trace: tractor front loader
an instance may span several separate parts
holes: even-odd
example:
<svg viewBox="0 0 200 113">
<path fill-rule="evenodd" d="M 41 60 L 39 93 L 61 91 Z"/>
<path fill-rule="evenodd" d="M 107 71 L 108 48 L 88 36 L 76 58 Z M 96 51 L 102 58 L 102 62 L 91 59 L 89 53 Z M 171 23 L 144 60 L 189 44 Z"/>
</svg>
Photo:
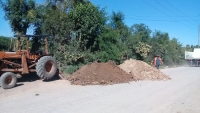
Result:
<svg viewBox="0 0 200 113">
<path fill-rule="evenodd" d="M 42 79 L 46 79 L 44 80 L 50 79 L 56 74 L 57 70 L 57 65 L 56 61 L 53 57 L 49 55 L 48 50 L 48 39 L 49 35 L 16 35 L 14 36 L 18 38 L 17 50 L 15 51 L 10 50 L 5 52 L 5 51 L 0 52 L 0 86 L 5 89 L 11 88 L 14 87 L 17 81 L 17 75 L 23 75 L 28 74 L 31 72 L 36 72 L 36 74 Z M 34 39 L 35 38 L 40 38 L 38 39 L 45 38 L 45 50 L 39 50 L 43 52 L 34 52 L 29 50 L 29 40 L 30 38 Z M 20 43 L 20 41 L 21 37 L 26 38 L 26 48 L 25 50 L 21 50 Z"/>
</svg>

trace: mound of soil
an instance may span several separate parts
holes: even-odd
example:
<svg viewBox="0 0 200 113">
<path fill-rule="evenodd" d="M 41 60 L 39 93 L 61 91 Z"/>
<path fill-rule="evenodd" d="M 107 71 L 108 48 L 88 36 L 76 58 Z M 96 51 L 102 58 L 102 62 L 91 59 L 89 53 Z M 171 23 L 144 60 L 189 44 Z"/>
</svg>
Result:
<svg viewBox="0 0 200 113">
<path fill-rule="evenodd" d="M 133 75 L 127 73 L 118 67 L 113 61 L 110 61 L 106 63 L 99 63 L 95 62 L 91 64 L 82 66 L 80 69 L 75 72 L 69 77 L 67 79 L 72 83 L 70 84 L 81 85 L 102 85 L 111 84 L 124 83 L 132 81 L 136 81 L 135 80 L 133 76 Z"/>
<path fill-rule="evenodd" d="M 153 67 L 142 61 L 130 59 L 131 60 L 127 60 L 122 64 L 118 66 L 129 74 L 132 74 L 135 79 L 138 80 L 169 80 L 170 78 L 169 76 L 163 73 L 159 70 Z"/>
</svg>

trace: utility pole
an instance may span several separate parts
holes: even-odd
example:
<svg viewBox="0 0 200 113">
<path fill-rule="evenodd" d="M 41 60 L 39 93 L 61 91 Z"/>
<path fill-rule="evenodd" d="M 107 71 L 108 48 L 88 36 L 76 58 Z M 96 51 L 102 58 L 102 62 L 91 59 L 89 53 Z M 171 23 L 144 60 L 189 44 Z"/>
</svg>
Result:
<svg viewBox="0 0 200 113">
<path fill-rule="evenodd" d="M 198 48 L 200 48 L 200 26 L 199 24 L 198 31 Z"/>
</svg>

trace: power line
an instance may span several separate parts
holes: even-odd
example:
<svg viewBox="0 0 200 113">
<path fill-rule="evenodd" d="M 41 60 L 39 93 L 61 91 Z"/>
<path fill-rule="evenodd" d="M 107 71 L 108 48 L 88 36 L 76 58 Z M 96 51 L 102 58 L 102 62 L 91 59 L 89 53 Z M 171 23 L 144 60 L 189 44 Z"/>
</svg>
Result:
<svg viewBox="0 0 200 113">
<path fill-rule="evenodd" d="M 163 7 L 174 14 L 178 16 L 180 15 L 178 15 L 172 11 L 168 8 L 158 2 L 159 1 L 154 0 L 155 2 Z M 188 24 L 187 26 L 189 26 Z M 182 23 L 182 22 L 181 21 L 181 23 Z M 183 24 L 184 24 L 184 23 L 183 22 Z M 192 22 L 192 24 L 193 24 L 193 23 Z M 186 24 L 185 23 L 185 25 L 186 25 Z M 191 26 L 190 25 L 190 27 L 191 27 Z"/>
<path fill-rule="evenodd" d="M 128 16 L 143 17 L 169 17 L 167 16 L 159 16 L 147 15 L 143 16 L 139 15 L 141 16 L 132 14 L 129 15 L 128 13 Z M 192 17 L 200 17 L 200 15 L 194 15 L 190 16 L 175 16 L 178 17 L 187 17 L 185 18 Z M 199 21 L 200 21 L 200 20 L 196 20 Z M 126 13 L 126 15 L 127 15 L 127 14 Z"/>
<path fill-rule="evenodd" d="M 172 20 L 159 20 L 147 19 L 143 19 L 133 18 L 129 17 L 131 18 L 125 18 L 128 19 L 140 20 L 149 21 L 160 21 L 173 22 L 178 22 L 180 21 Z"/>
<path fill-rule="evenodd" d="M 155 2 L 162 6 L 169 11 L 178 16 L 179 16 L 179 15 L 175 13 L 168 8 L 158 2 L 159 1 L 154 0 Z M 193 22 L 192 24 L 194 24 Z M 184 20 L 185 20 L 185 19 L 184 18 Z M 191 23 L 191 22 L 190 21 L 190 23 Z"/>
<path fill-rule="evenodd" d="M 186 17 L 187 17 L 192 20 L 194 19 L 190 18 L 190 16 L 188 16 L 184 13 L 182 12 L 171 4 L 165 0 L 164 0 L 165 2 L 175 9 L 181 13 Z M 198 16 L 193 16 L 195 17 L 199 17 L 200 15 L 196 15 Z"/>
<path fill-rule="evenodd" d="M 175 20 L 178 21 L 178 20 L 175 19 L 171 16 L 157 8 L 148 3 L 143 0 L 142 0 L 143 2 L 149 5 L 162 13 L 168 16 L 169 17 L 170 17 Z M 179 22 L 193 29 L 195 28 L 190 27 L 192 26 L 188 26 L 188 25 L 183 23 L 179 21 Z M 195 30 L 196 30 L 197 29 L 195 29 Z"/>
<path fill-rule="evenodd" d="M 127 17 L 131 19 L 142 20 L 144 20 L 157 21 L 155 19 L 143 19 L 144 16 L 146 18 L 146 17 L 151 18 L 153 18 L 158 17 L 156 18 L 161 17 L 169 17 L 167 16 L 155 16 L 147 15 L 143 16 L 137 15 L 131 15 L 133 14 L 129 15 L 126 14 L 126 18 Z M 189 19 L 191 20 L 187 19 L 177 19 L 173 21 L 171 20 L 157 20 L 160 21 L 170 21 L 175 22 L 184 21 L 188 21 L 186 22 L 190 21 L 195 22 L 199 22 L 200 20 L 199 18 L 199 20 Z M 186 17 L 184 16 L 177 16 L 180 17 Z M 196 15 L 195 17 L 197 17 Z M 139 17 L 139 18 L 138 19 L 138 17 Z M 188 18 L 188 17 L 187 16 L 187 18 Z M 142 19 L 141 19 L 141 18 L 142 18 Z"/>
<path fill-rule="evenodd" d="M 143 17 L 169 17 L 167 16 L 156 16 L 148 15 L 142 16 L 131 14 L 128 16 L 132 16 Z M 187 15 L 183 16 L 176 16 L 179 17 L 188 17 L 186 18 L 193 17 L 200 17 L 200 15 L 192 15 L 188 16 Z"/>
<path fill-rule="evenodd" d="M 129 17 L 127 18 L 126 16 L 126 19 L 130 19 L 139 20 L 152 21 L 163 21 L 170 22 L 174 22 L 187 21 L 192 21 L 190 20 L 169 20 L 155 19 L 145 19 L 139 18 Z M 196 21 L 200 21 L 200 20 L 193 20 Z"/>
</svg>

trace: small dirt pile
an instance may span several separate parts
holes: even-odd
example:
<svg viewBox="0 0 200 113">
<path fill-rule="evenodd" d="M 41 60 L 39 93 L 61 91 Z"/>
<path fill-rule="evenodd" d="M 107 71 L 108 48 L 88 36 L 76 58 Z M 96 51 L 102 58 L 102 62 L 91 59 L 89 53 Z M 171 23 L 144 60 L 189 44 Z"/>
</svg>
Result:
<svg viewBox="0 0 200 113">
<path fill-rule="evenodd" d="M 171 78 L 167 75 L 166 75 L 157 69 L 153 67 L 142 61 L 130 59 L 131 60 L 126 60 L 123 64 L 119 65 L 119 67 L 128 73 L 133 75 L 133 77 L 137 80 L 168 80 Z"/>
<path fill-rule="evenodd" d="M 71 83 L 71 84 L 80 85 L 102 85 L 111 84 L 124 83 L 128 82 L 133 81 L 135 80 L 133 76 L 132 75 L 127 73 L 118 67 L 113 61 L 110 61 L 106 63 L 99 63 L 95 62 L 91 64 L 82 66 L 78 71 L 74 72 L 71 76 L 67 78 Z"/>
</svg>

